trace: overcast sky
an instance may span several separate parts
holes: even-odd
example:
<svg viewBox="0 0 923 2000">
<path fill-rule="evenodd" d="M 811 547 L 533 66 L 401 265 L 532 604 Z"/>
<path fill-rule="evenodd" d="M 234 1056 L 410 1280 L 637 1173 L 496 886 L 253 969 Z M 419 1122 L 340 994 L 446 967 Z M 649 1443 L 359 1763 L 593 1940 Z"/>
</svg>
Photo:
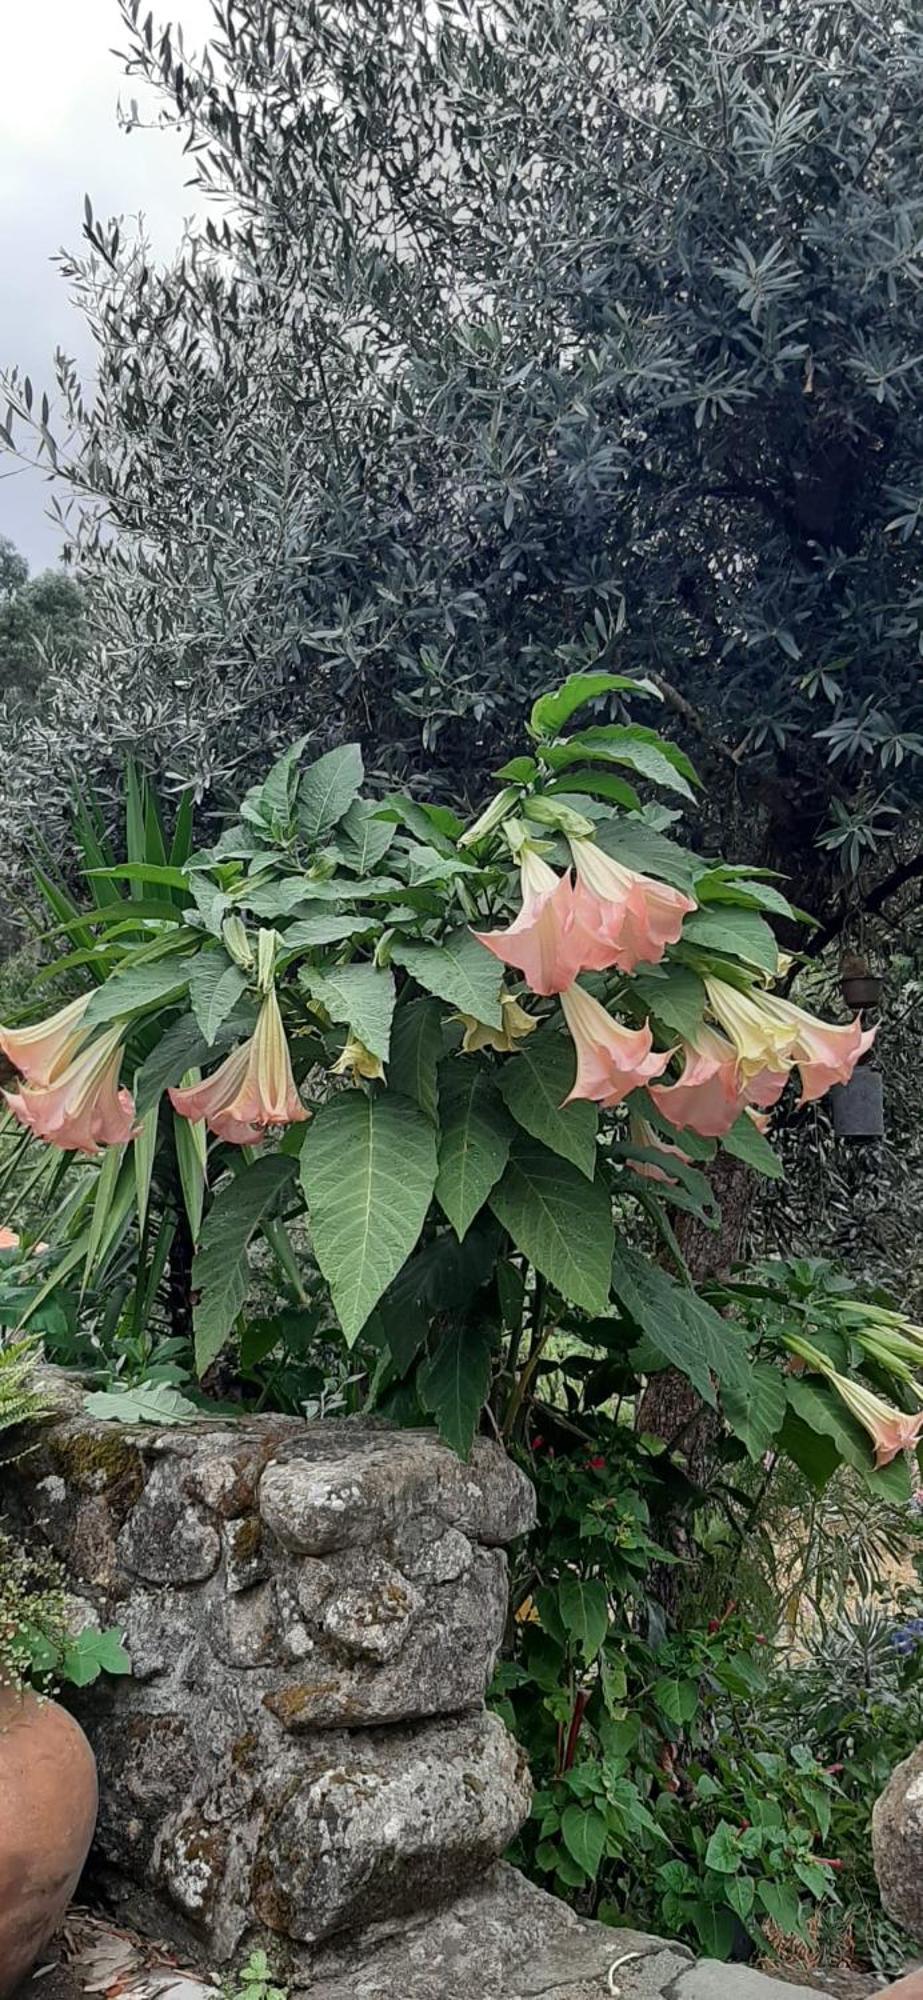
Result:
<svg viewBox="0 0 923 2000">
<path fill-rule="evenodd" d="M 116 0 L 0 0 L 3 78 L 0 96 L 0 365 L 18 362 L 30 375 L 37 392 L 52 387 L 53 350 L 59 344 L 91 372 L 92 350 L 53 258 L 61 246 L 79 250 L 84 194 L 88 193 L 98 216 L 143 214 L 156 252 L 166 257 L 176 245 L 184 218 L 196 208 L 195 194 L 185 185 L 191 167 L 172 132 L 136 131 L 126 137 L 117 123 L 117 102 L 138 94 L 137 82 L 127 84 L 113 49 L 125 44 Z M 60 537 L 46 517 L 48 487 L 31 469 L 8 477 L 13 461 L 0 455 L 0 534 L 9 535 L 36 568 L 56 561 Z M 212 20 L 209 0 L 151 0 L 154 14 L 182 20 L 187 47 L 201 43 Z"/>
</svg>

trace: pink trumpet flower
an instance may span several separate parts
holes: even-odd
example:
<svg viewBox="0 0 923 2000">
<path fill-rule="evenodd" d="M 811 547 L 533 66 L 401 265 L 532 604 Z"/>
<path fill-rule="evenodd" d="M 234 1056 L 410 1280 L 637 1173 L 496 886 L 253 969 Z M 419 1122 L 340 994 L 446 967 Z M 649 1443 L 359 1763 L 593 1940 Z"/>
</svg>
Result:
<svg viewBox="0 0 923 2000">
<path fill-rule="evenodd" d="M 703 1024 L 693 1040 L 684 1045 L 684 1067 L 678 1080 L 671 1085 L 651 1086 L 650 1094 L 657 1110 L 679 1130 L 687 1129 L 707 1138 L 723 1138 L 732 1128 L 744 1108 L 751 1104 L 768 1106 L 776 1102 L 786 1085 L 787 1071 L 763 1071 L 748 1081 L 739 1080 L 736 1050 L 722 1033 Z"/>
<path fill-rule="evenodd" d="M 45 1142 L 66 1151 L 79 1151 L 94 1157 L 100 1146 L 124 1144 L 135 1135 L 134 1104 L 130 1091 L 118 1087 L 122 1053 L 122 1029 L 115 1025 L 78 1052 L 64 1069 L 58 1067 L 49 1083 L 27 1083 L 19 1093 L 3 1092 L 7 1105 L 19 1121 Z"/>
<path fill-rule="evenodd" d="M 889 1463 L 902 1452 L 916 1448 L 923 1430 L 923 1410 L 910 1414 L 900 1410 L 858 1383 L 833 1372 L 829 1378 L 846 1406 L 868 1432 L 874 1444 L 876 1465 L 880 1467 Z"/>
<path fill-rule="evenodd" d="M 92 996 L 88 992 L 66 1005 L 52 1016 L 28 1027 L 13 1029 L 0 1026 L 0 1049 L 30 1083 L 45 1085 L 54 1080 L 70 1063 L 85 1039 L 82 1021 Z"/>
<path fill-rule="evenodd" d="M 873 1044 L 878 1028 L 862 1029 L 861 1015 L 845 1026 L 823 1022 L 792 1003 L 776 996 L 767 996 L 763 1002 L 773 1018 L 791 1030 L 790 1059 L 798 1066 L 802 1088 L 800 1104 L 821 1098 L 834 1085 L 848 1082 L 859 1060 Z"/>
<path fill-rule="evenodd" d="M 572 837 L 570 844 L 577 876 L 576 907 L 578 923 L 582 930 L 609 952 L 604 962 L 630 974 L 639 963 L 659 963 L 667 945 L 678 941 L 685 916 L 696 908 L 695 902 L 677 889 L 622 865 L 608 855 L 590 839 Z"/>
<path fill-rule="evenodd" d="M 522 908 L 509 928 L 488 933 L 474 932 L 480 942 L 500 960 L 519 969 L 533 993 L 544 996 L 559 993 L 571 986 L 580 970 L 601 969 L 614 962 L 611 951 L 594 942 L 577 924 L 574 887 L 569 873 L 559 877 L 540 856 L 524 846 L 520 863 Z"/>
<path fill-rule="evenodd" d="M 576 1048 L 577 1072 L 574 1086 L 566 1100 L 589 1099 L 610 1107 L 617 1105 L 635 1089 L 647 1085 L 651 1077 L 661 1074 L 670 1056 L 652 1051 L 652 1036 L 649 1024 L 632 1031 L 614 1020 L 594 998 L 575 983 L 561 994 L 561 1005 Z"/>
<path fill-rule="evenodd" d="M 308 1115 L 302 1104 L 292 1074 L 288 1047 L 275 992 L 271 990 L 264 998 L 253 1035 L 233 1051 L 212 1075 L 203 1082 L 168 1091 L 174 1107 L 182 1116 L 195 1121 L 204 1118 L 215 1135 L 231 1144 L 255 1144 L 261 1141 L 267 1127 L 305 1121 Z"/>
<path fill-rule="evenodd" d="M 903 1452 L 916 1450 L 923 1429 L 923 1410 L 907 1413 L 890 1404 L 862 1383 L 839 1374 L 825 1354 L 812 1343 L 798 1336 L 787 1335 L 785 1344 L 798 1361 L 821 1374 L 828 1380 L 850 1412 L 866 1430 L 874 1444 L 876 1465 L 882 1468 Z"/>
<path fill-rule="evenodd" d="M 20 1238 L 18 1234 L 7 1226 L 2 1226 L 0 1230 L 0 1251 L 16 1249 L 20 1244 Z"/>
</svg>

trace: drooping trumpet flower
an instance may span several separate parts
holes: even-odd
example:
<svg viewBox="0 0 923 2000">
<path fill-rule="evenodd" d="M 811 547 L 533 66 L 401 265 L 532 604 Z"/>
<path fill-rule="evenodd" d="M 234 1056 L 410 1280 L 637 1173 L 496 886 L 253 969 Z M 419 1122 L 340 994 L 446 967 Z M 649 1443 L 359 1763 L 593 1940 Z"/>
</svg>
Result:
<svg viewBox="0 0 923 2000">
<path fill-rule="evenodd" d="M 818 1099 L 835 1084 L 847 1084 L 860 1058 L 872 1047 L 878 1028 L 862 1029 L 861 1016 L 844 1025 L 825 1023 L 787 1000 L 774 995 L 767 995 L 764 1004 L 771 1016 L 791 1033 L 791 1058 L 799 1070 L 802 1088 L 800 1102 L 804 1103 Z"/>
<path fill-rule="evenodd" d="M 289 1052 L 275 990 L 270 989 L 263 999 L 253 1036 L 234 1050 L 204 1082 L 169 1090 L 170 1099 L 179 1114 L 192 1120 L 204 1119 L 218 1138 L 234 1144 L 258 1144 L 268 1127 L 305 1121 L 307 1116 L 292 1075 Z"/>
<path fill-rule="evenodd" d="M 571 838 L 569 842 L 577 875 L 576 910 L 579 927 L 609 954 L 604 962 L 630 974 L 638 964 L 659 963 L 667 945 L 678 941 L 685 916 L 697 908 L 694 900 L 669 885 L 627 867 L 610 857 L 591 839 Z"/>
<path fill-rule="evenodd" d="M 625 1027 L 613 1019 L 590 994 L 575 984 L 561 994 L 561 1005 L 574 1042 L 577 1058 L 576 1080 L 567 1100 L 588 1099 L 612 1108 L 635 1089 L 647 1085 L 652 1077 L 662 1074 L 670 1055 L 653 1052 L 650 1024 L 634 1030 Z"/>
<path fill-rule="evenodd" d="M 737 1056 L 733 1044 L 717 1030 L 703 1023 L 694 1038 L 683 1045 L 684 1065 L 680 1077 L 673 1084 L 651 1086 L 650 1094 L 659 1112 L 678 1129 L 687 1129 L 709 1138 L 722 1138 L 730 1131 L 745 1108 L 754 1103 L 766 1108 L 777 1101 L 787 1083 L 787 1068 L 759 1073 L 746 1081 L 739 1078 Z"/>
<path fill-rule="evenodd" d="M 56 1062 L 50 1082 L 26 1082 L 20 1092 L 4 1092 L 5 1102 L 19 1121 L 42 1140 L 61 1149 L 95 1155 L 101 1146 L 123 1144 L 136 1135 L 134 1104 L 130 1091 L 119 1087 L 123 1030 L 117 1024 L 79 1050 L 63 1068 Z"/>
<path fill-rule="evenodd" d="M 580 970 L 601 969 L 615 962 L 610 948 L 595 941 L 578 925 L 574 886 L 569 873 L 560 876 L 527 845 L 522 850 L 520 864 L 522 904 L 519 914 L 508 928 L 488 933 L 474 932 L 480 942 L 500 960 L 519 969 L 534 994 L 545 996 L 559 993 L 572 984 Z"/>
<path fill-rule="evenodd" d="M 829 1380 L 847 1408 L 868 1433 L 874 1445 L 876 1465 L 881 1468 L 905 1451 L 915 1449 L 923 1432 L 923 1408 L 915 1413 L 907 1413 L 889 1404 L 869 1388 L 838 1373 L 824 1354 L 812 1343 L 794 1336 L 788 1336 L 785 1344 L 795 1355 Z"/>
<path fill-rule="evenodd" d="M 30 1083 L 47 1084 L 70 1063 L 86 1039 L 86 1032 L 81 1025 L 93 994 L 88 992 L 67 1004 L 50 1017 L 33 1025 L 14 1029 L 0 1026 L 0 1049 Z"/>
</svg>

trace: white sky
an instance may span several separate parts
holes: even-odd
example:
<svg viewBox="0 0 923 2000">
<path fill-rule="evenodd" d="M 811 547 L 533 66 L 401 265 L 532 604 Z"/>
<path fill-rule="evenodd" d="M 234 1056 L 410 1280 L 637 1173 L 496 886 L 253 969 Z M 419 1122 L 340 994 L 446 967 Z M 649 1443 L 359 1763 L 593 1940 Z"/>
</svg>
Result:
<svg viewBox="0 0 923 2000">
<path fill-rule="evenodd" d="M 60 343 L 87 372 L 92 366 L 91 346 L 52 257 L 62 247 L 80 249 L 84 194 L 88 192 L 97 216 L 143 214 L 156 253 L 167 256 L 176 245 L 184 218 L 198 206 L 194 192 L 186 184 L 191 168 L 172 132 L 136 131 L 126 137 L 117 124 L 116 102 L 140 95 L 137 82 L 126 80 L 114 52 L 125 40 L 116 0 L 0 0 L 0 366 L 18 362 L 30 375 L 37 394 L 52 387 L 53 350 Z M 10 536 L 36 569 L 56 560 L 60 537 L 46 517 L 48 490 L 44 480 L 29 469 L 8 478 L 13 462 L 0 455 L 0 533 Z M 213 22 L 209 0 L 163 0 L 162 10 L 151 0 L 155 18 L 181 19 L 187 48 L 200 45 Z"/>
</svg>

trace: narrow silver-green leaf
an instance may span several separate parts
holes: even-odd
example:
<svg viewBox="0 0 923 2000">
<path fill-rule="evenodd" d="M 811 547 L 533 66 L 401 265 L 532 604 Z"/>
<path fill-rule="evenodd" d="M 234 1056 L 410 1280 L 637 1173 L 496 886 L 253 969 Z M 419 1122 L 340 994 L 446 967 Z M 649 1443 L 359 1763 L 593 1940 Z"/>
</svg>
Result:
<svg viewBox="0 0 923 2000">
<path fill-rule="evenodd" d="M 139 1118 L 137 1133 L 132 1143 L 135 1181 L 135 1198 L 139 1220 L 139 1229 L 143 1230 L 147 1213 L 158 1128 L 158 1109 L 155 1103 Z"/>
<path fill-rule="evenodd" d="M 417 1106 L 387 1090 L 374 1097 L 353 1089 L 333 1099 L 319 1111 L 306 1133 L 301 1152 L 301 1179 L 308 1205 L 314 1254 L 327 1281 L 346 1339 L 352 1343 L 418 1240 L 436 1181 L 437 1165 L 434 1127 Z"/>
<path fill-rule="evenodd" d="M 116 1203 L 116 1193 L 126 1148 L 122 1146 L 109 1146 L 105 1151 L 99 1171 L 91 1219 L 81 1291 L 85 1290 L 93 1271 L 100 1259 L 113 1222 L 119 1213 L 119 1227 L 134 1194 L 134 1165 L 132 1160 L 132 1174 L 120 1190 L 121 1200 Z"/>
<path fill-rule="evenodd" d="M 206 1183 L 207 1138 L 204 1120 L 189 1120 L 174 1110 L 172 1115 L 175 1146 L 182 1193 L 193 1244 L 198 1245 L 201 1227 Z M 183 1079 L 184 1083 L 199 1081 L 199 1071 L 193 1071 Z"/>
</svg>

